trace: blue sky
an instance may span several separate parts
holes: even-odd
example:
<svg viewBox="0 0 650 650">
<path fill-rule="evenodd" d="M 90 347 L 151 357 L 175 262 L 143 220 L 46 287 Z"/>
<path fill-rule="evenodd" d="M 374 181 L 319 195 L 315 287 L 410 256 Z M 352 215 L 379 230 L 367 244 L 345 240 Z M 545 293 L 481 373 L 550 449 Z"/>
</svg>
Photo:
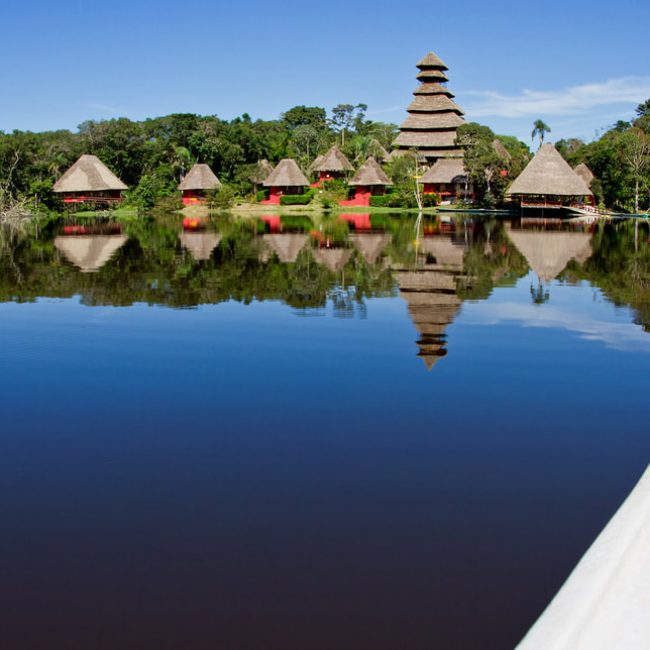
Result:
<svg viewBox="0 0 650 650">
<path fill-rule="evenodd" d="M 0 131 L 74 128 L 87 118 L 104 119 L 120 116 L 138 119 L 176 112 L 214 113 L 227 120 L 247 111 L 253 118 L 273 118 L 296 104 L 331 107 L 339 103 L 367 103 L 369 118 L 400 123 L 415 85 L 416 61 L 429 50 L 433 50 L 449 65 L 450 85 L 467 117 L 529 142 L 532 122 L 541 117 L 552 127 L 551 140 L 573 136 L 589 139 L 619 119 L 631 119 L 635 106 L 650 96 L 650 59 L 646 50 L 650 2 L 623 0 L 613 3 L 550 0 L 538 6 L 523 1 L 494 3 L 467 1 L 458 4 L 377 2 L 268 2 L 228 3 L 189 0 L 182 3 L 163 0 L 151 4 L 138 0 L 105 3 L 69 2 L 38 2 L 5 4 L 2 11 L 3 35 L 0 73 L 3 95 L 0 104 Z"/>
</svg>

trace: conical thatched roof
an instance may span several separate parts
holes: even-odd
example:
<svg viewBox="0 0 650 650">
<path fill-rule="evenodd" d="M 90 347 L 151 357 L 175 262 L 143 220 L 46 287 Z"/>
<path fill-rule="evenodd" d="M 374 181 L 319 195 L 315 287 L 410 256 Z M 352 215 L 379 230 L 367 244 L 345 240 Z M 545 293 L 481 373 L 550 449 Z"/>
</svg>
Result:
<svg viewBox="0 0 650 650">
<path fill-rule="evenodd" d="M 382 252 L 392 239 L 390 233 L 353 233 L 348 237 L 351 242 L 360 252 L 363 256 L 367 264 L 372 265 L 376 264 Z"/>
<path fill-rule="evenodd" d="M 91 192 L 128 190 L 127 186 L 94 155 L 82 155 L 63 175 L 53 186 L 53 191 L 58 193 L 71 192 Z"/>
<path fill-rule="evenodd" d="M 308 171 L 311 173 L 315 171 L 324 159 L 324 154 L 319 154 L 314 160 L 309 167 Z"/>
<path fill-rule="evenodd" d="M 421 177 L 419 182 L 423 184 L 443 183 L 447 184 L 464 182 L 467 175 L 464 166 L 463 159 L 454 158 L 448 159 L 440 159 Z"/>
<path fill-rule="evenodd" d="M 323 155 L 318 163 L 313 165 L 313 170 L 319 172 L 342 172 L 353 171 L 354 169 L 348 159 L 335 144 L 329 149 L 327 153 Z"/>
<path fill-rule="evenodd" d="M 318 248 L 312 250 L 312 255 L 314 259 L 318 264 L 326 266 L 331 272 L 338 273 L 343 269 L 349 260 L 352 252 L 348 249 L 342 248 Z"/>
<path fill-rule="evenodd" d="M 461 116 L 465 113 L 462 110 L 454 101 L 444 94 L 440 94 L 432 95 L 433 94 L 421 95 L 417 94 L 407 108 L 407 111 L 412 114 L 414 113 L 435 114 L 441 113 L 445 114 L 451 112 Z"/>
<path fill-rule="evenodd" d="M 507 226 L 508 235 L 518 250 L 526 259 L 530 267 L 542 281 L 548 282 L 558 276 L 566 267 L 570 260 L 574 259 L 582 263 L 592 255 L 591 242 L 591 234 L 579 232 L 559 231 L 544 231 L 512 230 Z"/>
<path fill-rule="evenodd" d="M 208 164 L 197 164 L 192 167 L 187 175 L 182 180 L 178 187 L 179 190 L 207 190 L 216 189 L 221 187 L 221 183 Z"/>
<path fill-rule="evenodd" d="M 439 70 L 433 70 L 425 69 L 416 75 L 416 79 L 423 82 L 448 82 L 449 80 L 445 73 Z"/>
<path fill-rule="evenodd" d="M 442 85 L 443 84 L 432 82 L 434 83 L 421 83 L 413 92 L 414 95 L 444 95 L 448 97 L 454 97 L 454 95 L 447 87 Z"/>
<path fill-rule="evenodd" d="M 86 235 L 76 236 L 57 236 L 54 240 L 54 245 L 67 259 L 71 263 L 85 273 L 98 271 L 129 239 L 123 235 Z"/>
<path fill-rule="evenodd" d="M 389 160 L 390 155 L 380 142 L 377 139 L 373 138 L 371 140 L 371 150 L 374 151 L 374 157 L 380 162 L 385 162 Z"/>
<path fill-rule="evenodd" d="M 214 250 L 218 245 L 221 239 L 221 235 L 213 232 L 182 232 L 179 236 L 181 243 L 190 253 L 196 261 L 204 261 L 210 259 Z"/>
<path fill-rule="evenodd" d="M 397 136 L 394 145 L 409 149 L 413 148 L 422 149 L 438 149 L 436 148 L 456 150 L 458 157 L 462 157 L 462 150 L 455 148 L 456 131 L 421 131 L 403 131 Z"/>
<path fill-rule="evenodd" d="M 551 143 L 545 143 L 506 192 L 507 195 L 564 196 L 589 196 L 593 194 L 581 177 L 577 175 Z"/>
<path fill-rule="evenodd" d="M 452 112 L 447 112 L 440 114 L 420 113 L 412 112 L 401 125 L 401 129 L 417 131 L 430 131 L 433 129 L 456 129 L 466 122 L 459 114 Z M 454 142 L 455 140 L 455 132 L 454 135 Z"/>
<path fill-rule="evenodd" d="M 492 146 L 494 150 L 501 159 L 507 161 L 511 161 L 512 157 L 502 142 L 497 139 L 493 139 Z"/>
<path fill-rule="evenodd" d="M 304 247 L 308 240 L 308 235 L 297 233 L 279 233 L 277 234 L 264 234 L 262 237 L 264 244 L 270 248 L 277 256 L 282 263 L 294 263 L 300 252 Z"/>
<path fill-rule="evenodd" d="M 261 183 L 266 179 L 273 170 L 273 166 L 267 159 L 261 159 L 263 160 L 258 160 L 249 178 L 250 181 L 256 184 Z"/>
<path fill-rule="evenodd" d="M 594 175 L 587 165 L 585 163 L 581 163 L 574 168 L 574 172 L 583 179 L 587 187 L 591 187 L 592 181 L 593 183 Z"/>
<path fill-rule="evenodd" d="M 266 187 L 305 187 L 309 185 L 309 182 L 294 160 L 292 159 L 282 159 L 268 177 L 264 180 L 263 185 Z"/>
<path fill-rule="evenodd" d="M 350 186 L 389 186 L 393 184 L 389 178 L 374 157 L 370 156 L 353 177 L 349 183 Z"/>
<path fill-rule="evenodd" d="M 416 65 L 419 69 L 432 68 L 438 69 L 447 70 L 448 68 L 444 62 L 435 54 L 432 52 L 427 53 Z"/>
</svg>

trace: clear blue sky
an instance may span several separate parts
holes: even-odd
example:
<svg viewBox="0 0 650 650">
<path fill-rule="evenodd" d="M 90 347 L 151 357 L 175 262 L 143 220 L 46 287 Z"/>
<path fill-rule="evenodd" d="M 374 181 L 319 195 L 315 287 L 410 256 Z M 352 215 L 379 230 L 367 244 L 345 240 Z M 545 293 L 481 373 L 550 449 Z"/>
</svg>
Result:
<svg viewBox="0 0 650 650">
<path fill-rule="evenodd" d="M 338 103 L 367 103 L 371 119 L 400 123 L 415 85 L 416 61 L 429 50 L 433 50 L 450 66 L 450 87 L 469 118 L 529 141 L 532 122 L 541 117 L 552 127 L 551 140 L 574 135 L 591 140 L 596 130 L 632 116 L 634 107 L 650 96 L 650 56 L 647 49 L 650 3 L 645 0 L 603 3 L 553 0 L 535 4 L 524 1 L 442 3 L 302 1 L 230 3 L 198 1 L 145 3 L 141 0 L 96 3 L 64 0 L 57 2 L 5 2 L 2 15 L 0 130 L 74 128 L 87 118 L 102 119 L 121 116 L 138 119 L 178 112 L 212 113 L 228 120 L 246 111 L 254 118 L 274 118 L 297 103 L 330 108 Z"/>
</svg>

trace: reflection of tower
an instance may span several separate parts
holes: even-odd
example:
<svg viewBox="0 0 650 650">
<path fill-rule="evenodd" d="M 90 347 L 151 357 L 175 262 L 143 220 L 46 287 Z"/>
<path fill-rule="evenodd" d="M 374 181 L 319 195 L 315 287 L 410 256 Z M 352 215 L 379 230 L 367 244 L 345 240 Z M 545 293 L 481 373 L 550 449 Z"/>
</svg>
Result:
<svg viewBox="0 0 650 650">
<path fill-rule="evenodd" d="M 263 234 L 262 239 L 265 248 L 260 255 L 261 261 L 265 262 L 275 253 L 281 263 L 295 263 L 301 250 L 304 248 L 308 240 L 308 235 L 297 233 L 277 233 L 275 234 Z"/>
<path fill-rule="evenodd" d="M 447 354 L 445 347 L 445 329 L 451 324 L 461 305 L 461 301 L 456 294 L 456 279 L 463 270 L 464 245 L 453 242 L 449 237 L 438 236 L 424 239 L 420 244 L 420 248 L 425 257 L 424 263 L 414 270 L 406 269 L 396 269 L 395 277 L 400 289 L 400 297 L 407 302 L 409 313 L 420 336 L 417 342 L 419 349 L 418 355 L 422 358 L 429 370 L 443 356 Z"/>
<path fill-rule="evenodd" d="M 120 234 L 115 235 L 107 235 L 57 236 L 54 240 L 55 247 L 75 266 L 85 273 L 96 272 L 109 261 L 126 242 L 128 238 Z"/>
</svg>

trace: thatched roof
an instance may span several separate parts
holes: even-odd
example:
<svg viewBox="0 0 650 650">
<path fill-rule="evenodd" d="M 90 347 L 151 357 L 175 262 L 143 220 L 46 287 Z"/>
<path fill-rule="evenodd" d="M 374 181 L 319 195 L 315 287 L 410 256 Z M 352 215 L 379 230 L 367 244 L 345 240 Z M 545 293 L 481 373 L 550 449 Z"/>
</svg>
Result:
<svg viewBox="0 0 650 650">
<path fill-rule="evenodd" d="M 432 52 L 430 52 L 426 55 L 416 64 L 419 69 L 432 68 L 436 68 L 444 70 L 447 70 L 448 68 L 444 62 L 435 54 Z"/>
<path fill-rule="evenodd" d="M 309 173 L 313 173 L 324 159 L 324 154 L 319 154 L 313 161 L 309 167 L 308 170 Z"/>
<path fill-rule="evenodd" d="M 313 170 L 323 172 L 340 172 L 353 171 L 354 169 L 348 159 L 335 144 L 329 149 L 327 153 L 320 157 L 321 159 L 318 163 L 313 165 Z"/>
<path fill-rule="evenodd" d="M 591 183 L 593 182 L 594 176 L 593 172 L 589 168 L 585 163 L 581 163 L 574 168 L 574 172 L 583 179 L 583 180 L 588 187 L 591 187 Z"/>
<path fill-rule="evenodd" d="M 439 159 L 421 178 L 419 182 L 423 184 L 440 183 L 445 183 L 447 184 L 464 182 L 467 175 L 462 158 Z"/>
<path fill-rule="evenodd" d="M 539 150 L 523 171 L 512 184 L 505 194 L 510 195 L 567 196 L 589 196 L 593 194 L 581 177 L 577 175 L 551 143 L 545 143 Z"/>
<path fill-rule="evenodd" d="M 294 160 L 292 159 L 282 159 L 268 177 L 264 180 L 263 185 L 266 187 L 305 187 L 309 185 L 309 182 Z"/>
<path fill-rule="evenodd" d="M 509 161 L 513 158 L 501 141 L 495 138 L 492 143 L 492 147 L 499 157 L 503 160 Z"/>
<path fill-rule="evenodd" d="M 432 149 L 439 148 L 455 148 L 456 130 L 451 131 L 428 131 L 424 132 L 412 131 L 402 131 L 397 137 L 394 143 L 395 146 Z M 462 151 L 457 147 L 457 154 L 462 156 Z"/>
<path fill-rule="evenodd" d="M 389 186 L 393 184 L 389 178 L 374 157 L 370 156 L 349 182 L 349 186 Z"/>
<path fill-rule="evenodd" d="M 563 231 L 547 231 L 513 230 L 506 225 L 508 235 L 518 250 L 526 259 L 530 267 L 540 279 L 547 282 L 558 276 L 566 267 L 570 260 L 575 259 L 583 264 L 592 254 L 590 233 Z"/>
<path fill-rule="evenodd" d="M 433 114 L 419 113 L 411 113 L 401 125 L 400 128 L 406 130 L 426 130 L 449 129 L 455 129 L 465 123 L 464 119 L 456 113 L 437 113 Z"/>
<path fill-rule="evenodd" d="M 435 258 L 435 264 L 449 270 L 461 271 L 463 267 L 464 256 L 467 249 L 466 245 L 462 243 L 456 243 L 448 236 L 435 236 L 423 238 L 420 244 L 420 251 Z"/>
<path fill-rule="evenodd" d="M 332 272 L 337 273 L 342 270 L 350 259 L 352 251 L 345 248 L 318 248 L 312 250 L 312 255 L 314 259 L 318 264 L 326 266 Z"/>
<path fill-rule="evenodd" d="M 196 261 L 204 261 L 210 259 L 214 250 L 218 245 L 221 239 L 221 235 L 213 232 L 182 232 L 179 236 L 181 243 L 190 253 Z"/>
<path fill-rule="evenodd" d="M 454 97 L 454 94 L 445 86 L 439 83 L 421 83 L 413 92 L 414 95 L 445 95 L 449 97 Z"/>
<path fill-rule="evenodd" d="M 367 264 L 372 265 L 376 263 L 385 247 L 390 243 L 392 236 L 388 233 L 353 233 L 349 235 L 349 239 L 352 243 L 360 252 L 363 256 Z"/>
<path fill-rule="evenodd" d="M 380 142 L 375 138 L 371 138 L 371 151 L 374 151 L 374 157 L 380 162 L 385 162 L 390 159 L 390 155 Z"/>
<path fill-rule="evenodd" d="M 71 192 L 90 192 L 128 190 L 127 186 L 94 155 L 82 155 L 63 175 L 53 186 L 53 191 L 58 193 Z"/>
<path fill-rule="evenodd" d="M 460 107 L 446 95 L 416 95 L 407 108 L 408 113 L 425 113 L 454 112 L 460 115 L 465 114 Z"/>
<path fill-rule="evenodd" d="M 123 235 L 75 235 L 73 236 L 57 236 L 54 240 L 54 245 L 67 259 L 71 263 L 85 273 L 98 271 L 129 239 Z"/>
<path fill-rule="evenodd" d="M 187 175 L 182 180 L 178 187 L 179 190 L 210 190 L 220 188 L 222 185 L 218 178 L 207 164 L 197 164 L 192 167 Z"/>
<path fill-rule="evenodd" d="M 300 252 L 304 247 L 308 240 L 308 236 L 300 233 L 278 233 L 276 234 L 264 234 L 262 237 L 264 244 L 270 248 L 277 256 L 282 263 L 294 263 Z"/>
<path fill-rule="evenodd" d="M 445 73 L 439 70 L 435 70 L 425 69 L 415 76 L 417 80 L 425 82 L 445 82 L 449 81 L 449 80 Z"/>
</svg>

